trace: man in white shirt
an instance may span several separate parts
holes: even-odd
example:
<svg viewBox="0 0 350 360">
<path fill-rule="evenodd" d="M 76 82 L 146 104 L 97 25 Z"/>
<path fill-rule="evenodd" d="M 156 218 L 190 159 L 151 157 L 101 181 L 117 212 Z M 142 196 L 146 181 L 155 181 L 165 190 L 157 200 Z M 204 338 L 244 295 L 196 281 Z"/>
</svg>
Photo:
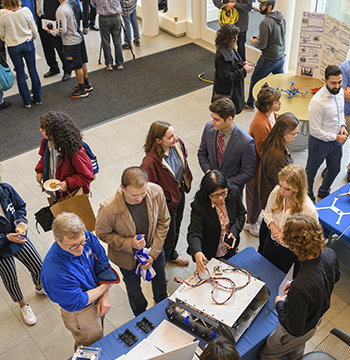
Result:
<svg viewBox="0 0 350 360">
<path fill-rule="evenodd" d="M 344 93 L 342 87 L 342 71 L 338 66 L 330 65 L 325 69 L 325 84 L 315 95 L 310 102 L 309 107 L 309 120 L 310 134 L 308 144 L 308 156 L 306 169 L 308 185 L 308 192 L 311 199 L 315 202 L 315 197 L 313 191 L 313 187 L 314 179 L 318 169 L 326 158 L 327 169 L 321 185 L 318 190 L 318 197 L 323 198 L 329 195 L 330 191 L 330 187 L 340 170 L 342 154 L 342 144 L 344 144 L 348 136 L 344 115 Z"/>
</svg>

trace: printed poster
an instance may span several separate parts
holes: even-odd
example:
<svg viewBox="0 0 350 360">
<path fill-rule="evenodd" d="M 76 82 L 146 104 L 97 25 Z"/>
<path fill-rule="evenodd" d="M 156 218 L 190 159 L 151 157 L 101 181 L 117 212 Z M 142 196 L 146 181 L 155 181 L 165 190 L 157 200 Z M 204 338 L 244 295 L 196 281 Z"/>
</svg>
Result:
<svg viewBox="0 0 350 360">
<path fill-rule="evenodd" d="M 346 60 L 350 41 L 350 26 L 333 17 L 326 14 L 319 13 L 303 12 L 302 24 L 301 27 L 298 58 L 297 75 L 303 75 L 323 79 L 325 68 L 329 65 L 333 64 L 338 66 Z"/>
</svg>

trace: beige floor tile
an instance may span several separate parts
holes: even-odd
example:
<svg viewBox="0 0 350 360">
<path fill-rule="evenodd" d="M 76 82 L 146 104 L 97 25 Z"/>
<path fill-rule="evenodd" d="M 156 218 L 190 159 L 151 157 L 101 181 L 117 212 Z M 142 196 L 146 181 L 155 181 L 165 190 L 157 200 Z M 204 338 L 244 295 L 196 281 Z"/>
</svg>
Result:
<svg viewBox="0 0 350 360">
<path fill-rule="evenodd" d="M 27 340 L 20 341 L 20 343 L 7 351 L 0 351 L 0 360 L 16 359 L 25 360 L 33 360 L 31 359 L 39 360 L 43 360 L 47 359 L 32 339 L 28 338 Z"/>
</svg>

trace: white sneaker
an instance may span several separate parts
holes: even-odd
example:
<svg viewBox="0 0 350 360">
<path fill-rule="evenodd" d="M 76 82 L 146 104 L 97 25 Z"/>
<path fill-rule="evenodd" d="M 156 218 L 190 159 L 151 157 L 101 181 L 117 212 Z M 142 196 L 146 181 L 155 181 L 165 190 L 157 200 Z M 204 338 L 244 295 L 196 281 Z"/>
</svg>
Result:
<svg viewBox="0 0 350 360">
<path fill-rule="evenodd" d="M 42 287 L 40 290 L 35 287 L 35 293 L 38 295 L 47 295 Z"/>
<path fill-rule="evenodd" d="M 29 304 L 26 305 L 20 308 L 20 310 L 22 314 L 24 320 L 28 325 L 32 325 L 36 324 L 37 320 L 35 315 Z"/>
<path fill-rule="evenodd" d="M 245 223 L 244 228 L 244 230 L 248 231 L 249 233 L 255 237 L 259 237 L 259 225 L 257 223 L 251 224 Z"/>
</svg>

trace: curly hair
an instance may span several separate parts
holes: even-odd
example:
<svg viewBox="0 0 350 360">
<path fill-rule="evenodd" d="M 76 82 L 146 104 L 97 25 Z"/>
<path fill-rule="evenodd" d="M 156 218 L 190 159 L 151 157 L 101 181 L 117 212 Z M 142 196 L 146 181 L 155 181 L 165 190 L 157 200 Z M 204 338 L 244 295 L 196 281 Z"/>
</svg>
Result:
<svg viewBox="0 0 350 360">
<path fill-rule="evenodd" d="M 55 148 L 60 150 L 61 154 L 67 156 L 71 156 L 76 153 L 82 148 L 83 144 L 82 135 L 78 127 L 74 123 L 72 119 L 66 114 L 59 111 L 55 112 L 51 111 L 39 117 L 40 128 L 45 131 L 48 138 L 54 142 Z"/>
<path fill-rule="evenodd" d="M 275 157 L 276 161 L 280 161 L 286 149 L 286 143 L 284 137 L 290 133 L 298 127 L 300 123 L 299 119 L 293 114 L 289 112 L 285 112 L 287 113 L 282 114 L 277 118 L 276 123 L 264 141 L 261 148 L 262 157 L 270 155 Z"/>
<path fill-rule="evenodd" d="M 230 24 L 226 24 L 220 28 L 217 32 L 215 40 L 215 46 L 218 47 L 223 47 L 229 50 L 232 46 L 232 40 L 235 40 L 239 33 L 239 28 L 234 25 Z"/>
<path fill-rule="evenodd" d="M 3 0 L 2 3 L 3 8 L 11 10 L 16 9 L 22 5 L 22 4 L 20 0 Z"/>
<path fill-rule="evenodd" d="M 270 87 L 269 87 L 266 82 L 262 87 L 257 96 L 257 101 L 256 99 L 255 105 L 257 109 L 264 113 L 266 113 L 270 111 L 272 106 L 274 102 L 279 100 L 281 96 L 280 92 L 274 88 Z"/>
<path fill-rule="evenodd" d="M 286 245 L 288 245 L 289 249 L 294 252 L 301 261 L 305 261 L 311 258 L 317 258 L 326 246 L 322 226 L 309 216 L 299 214 L 288 217 L 283 229 L 283 240 Z"/>
<path fill-rule="evenodd" d="M 159 159 L 164 157 L 164 150 L 162 146 L 157 141 L 157 139 L 162 140 L 162 139 L 167 131 L 171 126 L 171 124 L 165 121 L 156 121 L 151 124 L 149 131 L 146 138 L 146 141 L 143 147 L 146 153 L 151 151 L 155 153 Z"/>
<path fill-rule="evenodd" d="M 290 214 L 292 215 L 301 213 L 303 209 L 303 205 L 307 196 L 307 180 L 306 173 L 303 167 L 299 165 L 293 164 L 289 164 L 282 169 L 278 174 L 279 181 L 285 181 L 293 192 L 292 203 L 290 210 Z M 276 200 L 273 207 L 272 212 L 277 213 L 283 211 L 283 199 L 280 195 L 280 188 L 279 188 L 276 195 Z"/>
</svg>

